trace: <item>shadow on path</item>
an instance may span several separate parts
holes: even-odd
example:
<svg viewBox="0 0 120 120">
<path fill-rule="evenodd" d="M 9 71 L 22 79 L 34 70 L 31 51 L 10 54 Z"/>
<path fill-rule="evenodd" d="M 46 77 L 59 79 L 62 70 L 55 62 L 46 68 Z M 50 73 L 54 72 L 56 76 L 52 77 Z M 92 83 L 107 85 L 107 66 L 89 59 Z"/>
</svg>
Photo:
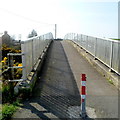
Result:
<svg viewBox="0 0 120 120">
<path fill-rule="evenodd" d="M 64 49 L 60 41 L 54 41 L 51 45 L 48 52 L 47 57 L 46 59 L 38 80 L 37 81 L 33 91 L 32 99 L 31 97 L 28 101 L 25 101 L 23 107 L 17 112 L 15 116 L 19 116 L 19 118 L 24 116 L 24 118 L 39 118 L 44 119 L 59 118 L 69 118 L 70 116 L 70 114 L 68 112 L 68 107 L 73 106 L 80 106 L 80 94 L 72 72 L 67 59 Z M 75 114 L 75 110 L 74 112 L 71 114 Z"/>
<path fill-rule="evenodd" d="M 39 103 L 43 106 L 48 110 L 60 118 L 69 118 L 68 111 L 68 107 L 71 106 L 80 106 L 80 94 L 72 72 L 71 70 L 65 54 L 65 52 L 62 45 L 60 41 L 54 41 L 50 48 L 48 53 L 47 58 L 43 67 L 41 78 L 37 81 L 36 86 L 33 92 L 33 96 L 36 98 L 39 98 Z"/>
</svg>

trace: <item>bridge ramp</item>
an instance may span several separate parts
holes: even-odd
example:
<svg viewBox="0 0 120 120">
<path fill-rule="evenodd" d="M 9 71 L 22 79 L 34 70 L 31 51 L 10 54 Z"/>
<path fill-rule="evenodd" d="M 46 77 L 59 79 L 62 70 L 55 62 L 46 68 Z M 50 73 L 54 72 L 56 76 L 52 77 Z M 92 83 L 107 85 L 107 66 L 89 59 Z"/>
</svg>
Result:
<svg viewBox="0 0 120 120">
<path fill-rule="evenodd" d="M 33 92 L 32 98 L 31 98 L 23 103 L 23 107 L 16 112 L 13 116 L 13 118 L 39 118 L 43 119 L 47 118 L 71 118 L 72 115 L 76 118 L 81 117 L 79 116 L 80 110 L 80 79 L 80 75 L 84 72 L 87 76 L 87 108 L 93 108 L 95 111 L 98 118 L 117 118 L 118 116 L 118 92 L 116 88 L 112 85 L 103 77 L 78 53 L 74 47 L 67 42 L 65 41 L 54 41 L 51 46 L 48 52 L 46 61 L 45 62 L 43 66 L 42 72 L 40 74 Z"/>
</svg>

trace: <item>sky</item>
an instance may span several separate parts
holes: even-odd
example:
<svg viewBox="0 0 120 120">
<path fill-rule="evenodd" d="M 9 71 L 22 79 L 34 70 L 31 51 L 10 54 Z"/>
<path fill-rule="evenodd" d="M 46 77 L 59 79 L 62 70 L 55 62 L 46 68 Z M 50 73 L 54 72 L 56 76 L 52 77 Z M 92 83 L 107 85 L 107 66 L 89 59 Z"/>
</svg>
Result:
<svg viewBox="0 0 120 120">
<path fill-rule="evenodd" d="M 118 0 L 69 0 L 0 0 L 0 29 L 0 33 L 3 33 L 6 29 L 11 36 L 15 35 L 17 40 L 17 38 L 21 35 L 21 39 L 25 40 L 29 33 L 34 29 L 37 31 L 38 35 L 44 34 L 50 32 L 55 33 L 55 24 L 57 24 L 57 36 L 58 38 L 62 38 L 68 33 L 76 33 L 88 35 L 98 37 L 114 38 L 118 38 Z"/>
</svg>

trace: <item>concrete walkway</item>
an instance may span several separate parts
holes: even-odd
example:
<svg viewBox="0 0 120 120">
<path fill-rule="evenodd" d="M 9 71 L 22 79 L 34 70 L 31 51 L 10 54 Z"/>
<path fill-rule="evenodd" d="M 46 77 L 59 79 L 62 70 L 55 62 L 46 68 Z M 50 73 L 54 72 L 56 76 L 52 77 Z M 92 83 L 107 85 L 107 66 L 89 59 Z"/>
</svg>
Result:
<svg viewBox="0 0 120 120">
<path fill-rule="evenodd" d="M 54 41 L 50 48 L 42 71 L 34 89 L 32 98 L 24 102 L 22 107 L 14 114 L 12 119 L 15 118 L 39 118 L 43 119 L 62 118 L 73 118 L 70 116 L 74 116 L 76 118 L 81 118 L 79 117 L 80 109 L 80 90 L 79 92 L 80 84 L 80 75 L 84 72 L 87 76 L 87 109 L 90 108 L 96 110 L 94 111 L 97 116 L 97 118 L 117 118 L 118 116 L 118 92 L 116 88 L 112 85 L 93 68 L 82 56 L 80 56 L 76 49 L 66 41 Z"/>
<path fill-rule="evenodd" d="M 87 75 L 87 107 L 90 107 L 95 109 L 97 116 L 97 118 L 118 118 L 118 91 L 115 86 L 114 86 L 108 82 L 109 81 L 105 78 L 93 68 L 93 66 L 89 64 L 87 60 L 82 57 L 77 51 L 76 53 L 76 49 L 67 42 L 62 42 L 64 49 L 68 59 L 69 63 L 70 66 L 77 84 L 78 88 L 80 88 L 80 76 L 83 72 L 84 73 Z"/>
</svg>

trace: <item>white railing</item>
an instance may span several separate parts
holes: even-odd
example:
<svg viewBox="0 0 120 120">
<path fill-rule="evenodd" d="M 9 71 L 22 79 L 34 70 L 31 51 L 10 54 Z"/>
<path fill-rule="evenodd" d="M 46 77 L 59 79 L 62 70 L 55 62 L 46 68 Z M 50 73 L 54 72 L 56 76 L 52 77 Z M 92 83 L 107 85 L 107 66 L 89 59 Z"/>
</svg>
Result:
<svg viewBox="0 0 120 120">
<path fill-rule="evenodd" d="M 6 54 L 8 55 L 8 68 L 4 71 L 1 73 L 0 72 L 0 76 L 5 72 L 9 70 L 10 68 L 11 70 L 11 77 L 12 79 L 7 80 L 10 82 L 14 82 L 27 80 L 27 78 L 31 71 L 33 71 L 33 69 L 34 67 L 42 56 L 40 56 L 44 53 L 44 49 L 45 50 L 47 46 L 49 46 L 52 40 L 53 40 L 53 36 L 52 33 L 48 33 L 43 35 L 30 38 L 28 40 L 24 41 L 21 42 L 21 47 L 22 53 L 10 53 Z M 15 57 L 20 56 L 22 57 L 22 66 L 13 66 L 13 56 Z M 22 68 L 22 78 L 20 79 L 14 79 L 14 69 L 20 69 L 18 68 Z"/>
<path fill-rule="evenodd" d="M 29 75 L 29 74 L 33 69 L 33 68 L 43 52 L 46 46 L 49 45 L 53 38 L 53 37 L 52 33 L 50 33 L 40 36 L 34 37 L 23 42 L 22 42 L 21 46 L 22 52 L 22 59 L 23 69 L 24 67 L 23 72 L 23 80 L 26 80 L 28 75 Z"/>
<path fill-rule="evenodd" d="M 83 48 L 88 52 L 107 66 L 112 70 L 116 72 L 116 73 L 120 75 L 120 41 L 108 39 L 102 38 L 98 38 L 94 37 L 81 34 L 72 33 L 68 33 L 70 34 L 65 35 L 64 39 L 69 40 L 71 40 L 75 42 Z"/>
</svg>

